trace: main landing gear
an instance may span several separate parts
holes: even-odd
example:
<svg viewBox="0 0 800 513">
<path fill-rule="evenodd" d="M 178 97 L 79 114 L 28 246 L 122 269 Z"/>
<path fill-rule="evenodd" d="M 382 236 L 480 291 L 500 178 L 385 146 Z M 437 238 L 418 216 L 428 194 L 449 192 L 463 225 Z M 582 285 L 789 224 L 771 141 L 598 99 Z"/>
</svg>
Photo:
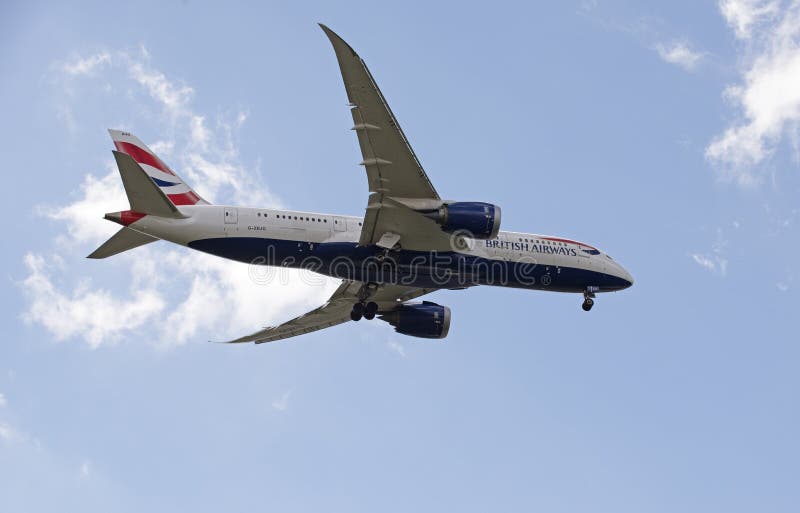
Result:
<svg viewBox="0 0 800 513">
<path fill-rule="evenodd" d="M 373 295 L 374 295 L 378 288 L 377 283 L 365 283 L 359 290 L 357 294 L 358 302 L 353 305 L 350 315 L 350 318 L 354 321 L 359 321 L 362 317 L 368 320 L 372 320 L 376 315 L 378 308 L 378 304 L 373 301 L 367 301 Z"/>
<path fill-rule="evenodd" d="M 354 321 L 359 321 L 362 317 L 367 320 L 371 320 L 374 319 L 378 309 L 377 303 L 371 301 L 366 303 L 360 302 L 354 304 L 350 314 L 351 319 Z"/>
<path fill-rule="evenodd" d="M 583 292 L 584 300 L 582 304 L 582 309 L 587 312 L 591 310 L 594 305 L 594 300 L 595 294 L 597 287 L 589 287 Z"/>
</svg>

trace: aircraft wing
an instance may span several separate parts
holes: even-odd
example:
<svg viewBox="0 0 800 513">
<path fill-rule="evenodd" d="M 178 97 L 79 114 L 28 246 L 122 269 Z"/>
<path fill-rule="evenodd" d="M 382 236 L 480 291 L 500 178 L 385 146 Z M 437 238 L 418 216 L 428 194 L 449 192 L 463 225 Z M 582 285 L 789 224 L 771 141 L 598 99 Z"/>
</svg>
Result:
<svg viewBox="0 0 800 513">
<path fill-rule="evenodd" d="M 333 46 L 339 64 L 350 105 L 354 124 L 352 128 L 357 135 L 363 159 L 361 163 L 366 169 L 370 194 L 359 245 L 377 244 L 387 234 L 399 235 L 402 246 L 409 249 L 449 249 L 449 237 L 441 231 L 436 223 L 408 207 L 409 204 L 437 208 L 441 203 L 441 199 L 426 174 L 381 92 L 363 60 L 344 40 L 324 25 L 320 24 Z"/>
<path fill-rule="evenodd" d="M 277 326 L 265 328 L 255 333 L 232 340 L 225 343 L 242 343 L 253 342 L 257 344 L 276 341 L 316 331 L 343 323 L 350 320 L 350 314 L 353 304 L 358 302 L 358 294 L 363 284 L 359 282 L 344 281 L 325 304 L 309 312 Z M 369 299 L 379 304 L 379 312 L 388 312 L 401 303 L 437 290 L 431 289 L 408 287 L 397 285 L 380 285 Z"/>
</svg>

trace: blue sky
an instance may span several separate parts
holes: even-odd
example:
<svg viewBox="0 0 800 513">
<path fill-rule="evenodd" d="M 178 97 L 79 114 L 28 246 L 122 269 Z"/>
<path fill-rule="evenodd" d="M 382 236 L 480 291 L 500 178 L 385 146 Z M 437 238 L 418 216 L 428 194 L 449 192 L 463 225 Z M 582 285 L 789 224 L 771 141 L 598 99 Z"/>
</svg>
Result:
<svg viewBox="0 0 800 513">
<path fill-rule="evenodd" d="M 0 7 L 0 136 L 7 180 L 3 189 L 4 343 L 0 345 L 0 511 L 266 510 L 271 511 L 547 511 L 552 512 L 797 511 L 800 461 L 796 324 L 800 206 L 800 1 L 641 2 L 577 0 L 573 2 L 460 4 L 417 2 L 377 5 L 373 2 L 268 4 L 180 2 L 126 4 L 7 2 Z M 226 347 L 205 341 L 236 336 L 290 317 L 323 302 L 335 282 L 306 283 L 296 274 L 256 276 L 245 267 L 158 243 L 100 262 L 83 258 L 115 230 L 101 215 L 127 206 L 111 158 L 107 127 L 128 129 L 150 144 L 202 194 L 217 202 L 361 214 L 368 194 L 337 63 L 318 21 L 336 30 L 365 58 L 434 184 L 448 198 L 501 204 L 505 229 L 560 235 L 594 243 L 622 262 L 637 280 L 629 291 L 601 296 L 590 315 L 581 311 L 579 296 L 485 288 L 430 296 L 454 310 L 450 336 L 442 342 L 405 338 L 382 323 L 352 323 L 289 341 L 261 346 Z"/>
</svg>

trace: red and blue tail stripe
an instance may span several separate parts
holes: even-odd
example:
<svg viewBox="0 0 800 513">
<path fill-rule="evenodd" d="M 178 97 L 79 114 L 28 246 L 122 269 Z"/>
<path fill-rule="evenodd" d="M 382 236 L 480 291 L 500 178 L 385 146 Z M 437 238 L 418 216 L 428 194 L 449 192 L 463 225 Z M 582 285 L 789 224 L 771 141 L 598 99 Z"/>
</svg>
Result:
<svg viewBox="0 0 800 513">
<path fill-rule="evenodd" d="M 209 204 L 190 187 L 166 164 L 141 141 L 130 133 L 116 130 L 108 130 L 118 151 L 122 152 L 132 157 L 142 168 L 153 181 L 164 193 L 174 205 L 179 206 L 202 204 Z"/>
</svg>

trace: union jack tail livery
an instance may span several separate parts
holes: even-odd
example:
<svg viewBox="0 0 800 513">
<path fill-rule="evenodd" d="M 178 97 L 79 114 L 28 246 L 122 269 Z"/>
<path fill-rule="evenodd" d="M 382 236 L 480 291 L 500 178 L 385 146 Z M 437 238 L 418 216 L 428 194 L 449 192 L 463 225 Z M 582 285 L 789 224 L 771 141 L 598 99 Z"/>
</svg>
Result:
<svg viewBox="0 0 800 513">
<path fill-rule="evenodd" d="M 137 163 L 175 206 L 202 204 L 209 204 L 203 199 L 192 189 L 168 166 L 138 138 L 127 132 L 109 129 L 110 134 L 118 151 L 128 155 Z"/>
</svg>

